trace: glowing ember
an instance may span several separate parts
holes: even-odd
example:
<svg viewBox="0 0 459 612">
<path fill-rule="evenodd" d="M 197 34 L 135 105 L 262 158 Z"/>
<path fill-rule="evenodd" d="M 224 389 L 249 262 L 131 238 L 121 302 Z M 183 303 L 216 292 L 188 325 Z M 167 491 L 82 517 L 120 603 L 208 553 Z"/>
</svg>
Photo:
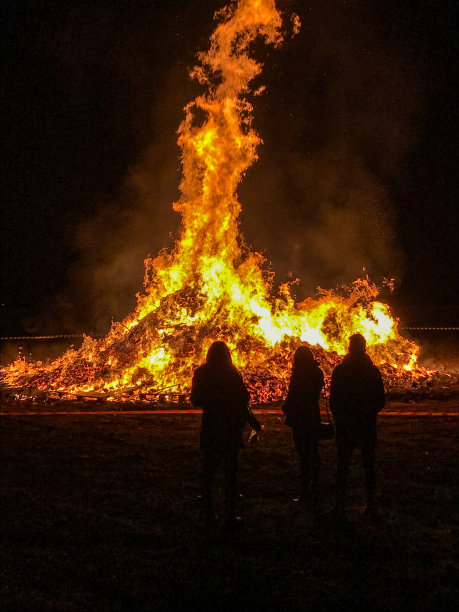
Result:
<svg viewBox="0 0 459 612">
<path fill-rule="evenodd" d="M 72 392 L 85 390 L 108 391 L 113 397 L 168 390 L 184 393 L 188 390 L 193 369 L 202 361 L 209 346 L 216 338 L 225 340 L 231 349 L 234 360 L 249 383 L 254 401 L 276 400 L 283 393 L 292 351 L 301 341 L 315 345 L 322 356 L 323 366 L 328 373 L 339 356 L 346 352 L 349 336 L 359 331 L 366 337 L 369 353 L 387 374 L 404 377 L 415 370 L 418 346 L 400 336 L 388 306 L 377 301 L 378 289 L 365 278 L 355 281 L 344 296 L 322 291 L 317 298 L 294 304 L 289 285 L 283 285 L 277 296 L 273 296 L 272 274 L 266 269 L 262 255 L 250 251 L 244 243 L 238 227 L 238 218 L 241 208 L 235 192 L 246 170 L 257 158 L 256 149 L 261 140 L 251 127 L 251 105 L 244 96 L 249 92 L 249 83 L 261 70 L 261 65 L 248 55 L 249 44 L 258 36 L 274 46 L 281 42 L 281 18 L 273 0 L 240 0 L 238 4 L 219 13 L 220 22 L 211 37 L 210 49 L 201 55 L 192 75 L 208 90 L 185 107 L 186 116 L 179 128 L 179 144 L 182 150 L 183 177 L 180 185 L 181 197 L 173 206 L 183 216 L 180 236 L 172 252 L 162 251 L 156 258 L 146 260 L 145 293 L 139 296 L 136 311 L 120 323 L 115 323 L 102 341 L 86 337 L 80 350 L 70 350 L 50 364 L 18 360 L 3 370 L 4 383 L 14 386 L 28 386 Z M 299 18 L 293 16 L 294 31 L 299 29 Z M 197 116 L 204 117 L 202 123 L 197 122 Z"/>
</svg>

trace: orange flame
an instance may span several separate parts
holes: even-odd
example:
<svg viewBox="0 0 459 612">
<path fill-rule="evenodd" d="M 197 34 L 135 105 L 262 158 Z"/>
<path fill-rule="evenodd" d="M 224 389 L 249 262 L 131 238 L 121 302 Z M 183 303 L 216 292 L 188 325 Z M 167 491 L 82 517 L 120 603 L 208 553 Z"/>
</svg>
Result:
<svg viewBox="0 0 459 612">
<path fill-rule="evenodd" d="M 217 338 L 226 340 L 232 352 L 234 361 L 250 382 L 254 399 L 276 399 L 282 392 L 292 349 L 303 341 L 316 346 L 329 370 L 338 354 L 345 354 L 350 334 L 361 332 L 366 338 L 370 353 L 378 364 L 384 364 L 398 372 L 414 369 L 419 347 L 400 336 L 388 306 L 375 300 L 379 290 L 366 279 L 356 280 L 345 297 L 322 290 L 318 298 L 295 303 L 288 284 L 282 285 L 277 296 L 272 293 L 272 274 L 265 268 L 263 256 L 248 249 L 239 231 L 238 218 L 241 208 L 235 192 L 246 170 L 257 159 L 256 148 L 262 141 L 251 126 L 252 107 L 244 96 L 249 92 L 249 84 L 261 70 L 261 65 L 249 56 L 250 43 L 260 36 L 268 45 L 281 43 L 281 17 L 273 0 L 239 0 L 237 5 L 225 8 L 217 14 L 220 21 L 210 39 L 210 50 L 199 55 L 199 63 L 190 74 L 208 90 L 185 107 L 185 118 L 179 128 L 178 143 L 182 150 L 183 177 L 180 186 L 181 197 L 173 206 L 182 216 L 181 232 L 173 251 L 161 251 L 156 258 L 146 260 L 145 291 L 138 299 L 136 310 L 121 323 L 115 323 L 102 341 L 86 337 L 79 351 L 71 350 L 50 364 L 17 361 L 3 370 L 5 382 L 11 385 L 33 381 L 38 387 L 71 391 L 88 389 L 109 391 L 112 395 L 170 388 L 184 393 L 188 389 L 193 369 L 202 361 L 210 344 Z M 299 17 L 293 16 L 294 32 L 300 28 Z M 200 124 L 196 116 L 205 116 Z"/>
</svg>

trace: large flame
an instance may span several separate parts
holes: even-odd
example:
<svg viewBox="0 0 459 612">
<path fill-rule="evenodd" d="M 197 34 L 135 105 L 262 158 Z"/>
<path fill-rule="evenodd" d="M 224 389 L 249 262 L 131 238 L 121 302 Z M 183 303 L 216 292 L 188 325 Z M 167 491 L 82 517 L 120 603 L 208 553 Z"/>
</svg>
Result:
<svg viewBox="0 0 459 612">
<path fill-rule="evenodd" d="M 241 207 L 236 194 L 237 187 L 247 169 L 257 158 L 256 150 L 261 140 L 251 126 L 252 106 L 245 97 L 251 81 L 261 70 L 261 65 L 249 55 L 250 43 L 259 36 L 269 45 L 281 43 L 281 17 L 273 0 L 241 0 L 217 13 L 219 23 L 211 37 L 209 51 L 199 54 L 199 63 L 190 74 L 206 87 L 206 92 L 185 107 L 185 118 L 180 126 L 178 143 L 182 151 L 183 177 L 180 186 L 181 197 L 173 206 L 183 216 L 180 235 L 172 252 L 163 251 L 155 258 L 146 260 L 145 291 L 138 299 L 136 310 L 121 323 L 115 323 L 102 341 L 86 337 L 80 350 L 70 350 L 49 365 L 18 360 L 3 370 L 5 382 L 10 385 L 33 384 L 41 388 L 66 391 L 89 390 L 108 390 L 113 397 L 145 391 L 158 392 L 168 389 L 184 393 L 188 390 L 193 369 L 202 361 L 209 346 L 216 338 L 225 340 L 231 349 L 235 364 L 243 371 L 256 401 L 277 399 L 283 392 L 292 350 L 301 342 L 316 346 L 327 371 L 346 350 L 350 334 L 360 332 L 365 336 L 370 353 L 378 364 L 385 364 L 386 371 L 405 373 L 415 368 L 418 346 L 399 336 L 397 325 L 387 305 L 376 300 L 379 290 L 366 279 L 356 280 L 346 295 L 321 291 L 318 298 L 295 303 L 287 283 L 273 296 L 272 277 L 261 255 L 250 251 L 243 241 L 238 224 Z M 299 19 L 294 16 L 294 30 L 299 28 Z"/>
</svg>

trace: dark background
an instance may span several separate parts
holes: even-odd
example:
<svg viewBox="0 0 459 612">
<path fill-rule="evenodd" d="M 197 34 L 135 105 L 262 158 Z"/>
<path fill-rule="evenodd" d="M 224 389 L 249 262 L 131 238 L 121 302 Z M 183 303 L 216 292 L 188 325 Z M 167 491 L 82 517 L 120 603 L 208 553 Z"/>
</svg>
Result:
<svg viewBox="0 0 459 612">
<path fill-rule="evenodd" d="M 285 17 L 286 38 L 279 50 L 256 44 L 256 56 L 266 65 L 253 86 L 267 85 L 266 93 L 253 99 L 255 128 L 263 140 L 258 161 L 248 172 L 238 191 L 243 207 L 240 226 L 247 242 L 270 261 L 280 283 L 290 275 L 302 279 L 295 289 L 299 300 L 318 287 L 332 288 L 368 273 L 405 324 L 459 325 L 457 174 L 458 125 L 456 1 L 277 1 Z M 3 2 L 2 37 L 2 214 L 1 237 L 2 276 L 1 335 L 82 332 L 105 333 L 112 318 L 120 319 L 132 310 L 143 280 L 143 258 L 173 244 L 181 220 L 170 205 L 179 197 L 180 152 L 176 144 L 176 130 L 184 115 L 182 108 L 202 90 L 187 76 L 199 50 L 207 50 L 215 11 L 226 3 L 217 1 L 43 1 Z M 299 13 L 303 27 L 293 39 L 288 19 L 292 12 Z M 396 279 L 393 294 L 384 288 L 383 278 Z"/>
</svg>

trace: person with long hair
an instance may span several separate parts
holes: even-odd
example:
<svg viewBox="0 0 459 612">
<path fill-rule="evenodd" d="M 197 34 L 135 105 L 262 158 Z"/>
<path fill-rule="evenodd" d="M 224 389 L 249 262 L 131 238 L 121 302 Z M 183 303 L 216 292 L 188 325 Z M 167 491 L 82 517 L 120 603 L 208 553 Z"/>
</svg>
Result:
<svg viewBox="0 0 459 612">
<path fill-rule="evenodd" d="M 261 431 L 262 427 L 249 408 L 250 395 L 240 373 L 232 363 L 230 351 L 223 341 L 215 341 L 207 351 L 206 362 L 194 372 L 191 394 L 191 401 L 194 406 L 202 408 L 202 422 L 200 440 L 200 445 L 203 455 L 203 463 L 201 481 L 201 496 L 205 520 L 211 526 L 216 520 L 212 497 L 212 488 L 217 468 L 221 465 L 224 471 L 225 493 L 225 517 L 227 525 L 234 526 L 240 519 L 236 514 L 238 454 L 243 442 L 242 437 L 243 429 L 248 422 L 257 433 Z"/>
<path fill-rule="evenodd" d="M 287 396 L 282 408 L 286 416 L 286 424 L 292 428 L 293 440 L 299 456 L 301 479 L 301 489 L 299 497 L 294 499 L 317 508 L 319 492 L 319 481 L 320 461 L 318 445 L 320 425 L 321 421 L 320 416 L 319 400 L 321 391 L 324 385 L 324 375 L 310 348 L 306 346 L 300 346 L 295 352 L 293 360 L 293 366 Z"/>
</svg>

